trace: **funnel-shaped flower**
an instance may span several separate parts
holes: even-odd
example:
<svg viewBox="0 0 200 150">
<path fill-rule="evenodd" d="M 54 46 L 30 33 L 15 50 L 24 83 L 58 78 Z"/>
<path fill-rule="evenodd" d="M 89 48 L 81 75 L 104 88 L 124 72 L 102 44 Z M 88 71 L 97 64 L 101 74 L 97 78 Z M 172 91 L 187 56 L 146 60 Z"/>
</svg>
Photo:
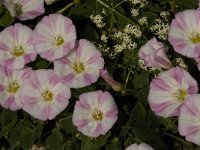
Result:
<svg viewBox="0 0 200 150">
<path fill-rule="evenodd" d="M 0 68 L 0 103 L 3 107 L 8 108 L 11 110 L 17 110 L 22 108 L 22 105 L 20 101 L 21 91 L 22 87 L 25 86 L 24 81 L 28 77 L 31 72 L 31 69 L 28 68 L 23 70 L 16 71 L 8 70 L 7 68 L 1 67 Z"/>
<path fill-rule="evenodd" d="M 40 55 L 41 57 L 50 61 L 55 61 L 53 60 L 59 59 L 65 56 L 69 51 L 75 47 L 76 35 L 76 31 L 71 19 L 60 14 L 51 14 L 48 16 L 46 16 L 38 23 L 33 32 L 33 43 L 36 50 Z"/>
<path fill-rule="evenodd" d="M 183 106 L 182 106 L 179 118 L 178 119 L 178 128 L 180 135 L 185 136 L 186 140 L 194 143 L 200 146 L 200 110 L 200 94 L 193 94 L 195 95 L 188 96 L 187 100 Z"/>
<path fill-rule="evenodd" d="M 118 82 L 113 79 L 113 78 L 106 69 L 102 69 L 101 71 L 100 69 L 100 76 L 111 86 L 113 90 L 118 91 L 119 91 L 123 88 L 122 87 L 121 83 Z"/>
<path fill-rule="evenodd" d="M 142 144 L 137 145 L 139 144 L 133 144 L 127 147 L 125 150 L 153 150 L 153 148 L 149 145 L 145 143 L 140 143 Z"/>
<path fill-rule="evenodd" d="M 153 111 L 159 116 L 168 117 L 173 116 L 177 116 L 179 115 L 181 106 L 183 105 L 187 98 L 189 94 L 194 94 L 198 92 L 198 87 L 197 83 L 194 79 L 189 73 L 182 69 L 178 67 L 176 67 L 161 73 L 151 81 L 150 85 L 150 89 L 148 97 L 149 104 L 152 110 Z"/>
<path fill-rule="evenodd" d="M 97 137 L 101 135 L 105 135 L 112 127 L 116 121 L 118 117 L 117 115 L 118 113 L 118 109 L 112 96 L 108 92 L 96 91 L 95 92 L 91 92 L 82 94 L 79 96 L 79 100 L 76 102 L 73 114 L 72 120 L 74 125 L 77 126 L 77 130 L 84 134 L 85 135 L 91 137 Z"/>
<path fill-rule="evenodd" d="M 4 29 L 0 34 L 0 65 L 9 69 L 13 70 L 20 69 L 24 68 L 24 65 L 36 59 L 37 54 L 32 44 L 31 40 L 32 40 L 31 36 L 32 34 L 32 30 L 28 27 L 24 25 L 17 23 Z"/>
<path fill-rule="evenodd" d="M 25 82 L 25 86 L 22 88 L 22 92 L 21 101 L 23 105 L 22 109 L 28 113 L 35 118 L 41 120 L 45 120 L 49 119 L 49 120 L 53 119 L 61 112 L 66 108 L 69 102 L 68 100 L 71 96 L 71 93 L 69 88 L 62 83 L 60 82 L 60 78 L 55 74 L 54 70 L 36 70 L 38 71 L 33 71 L 30 75 L 24 82 Z"/>
<path fill-rule="evenodd" d="M 28 27 L 24 25 L 17 23 L 4 29 L 0 34 L 0 65 L 12 70 L 18 69 L 22 69 L 24 66 L 26 64 L 36 59 L 37 54 L 32 44 L 31 39 L 32 41 L 31 35 L 32 37 L 32 30 Z"/>
<path fill-rule="evenodd" d="M 144 60 L 145 65 L 148 67 L 160 67 L 165 69 L 169 69 L 172 68 L 172 65 L 170 61 L 167 56 L 167 50 L 161 42 L 158 42 L 156 38 L 155 37 L 150 40 L 143 46 L 140 49 L 138 54 L 140 58 Z"/>
<path fill-rule="evenodd" d="M 44 0 L 3 0 L 3 3 L 7 9 L 8 9 L 12 16 L 13 16 L 21 20 L 25 20 L 32 19 L 43 14 L 44 14 L 45 11 L 44 6 Z"/>
<path fill-rule="evenodd" d="M 200 19 L 199 17 L 200 15 L 200 11 L 195 9 L 194 10 L 190 9 L 192 10 L 187 10 L 177 13 L 171 23 L 168 35 L 168 39 L 171 44 L 176 52 L 182 55 L 192 58 L 199 57 L 200 55 L 200 27 L 199 23 Z"/>
<path fill-rule="evenodd" d="M 96 82 L 100 75 L 100 70 L 103 69 L 104 65 L 104 61 L 100 52 L 92 43 L 84 39 L 79 40 L 79 45 L 77 49 L 72 53 L 66 56 L 62 59 L 55 61 L 54 62 L 54 67 L 57 72 L 61 77 L 66 85 L 72 88 L 77 88 L 84 87 L 90 85 L 95 82 Z"/>
</svg>

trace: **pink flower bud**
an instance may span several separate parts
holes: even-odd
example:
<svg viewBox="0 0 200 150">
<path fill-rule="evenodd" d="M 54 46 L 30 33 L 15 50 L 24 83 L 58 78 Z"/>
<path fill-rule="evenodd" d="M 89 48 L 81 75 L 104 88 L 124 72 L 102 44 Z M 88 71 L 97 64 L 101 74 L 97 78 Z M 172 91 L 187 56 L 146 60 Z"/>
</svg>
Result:
<svg viewBox="0 0 200 150">
<path fill-rule="evenodd" d="M 118 82 L 113 79 L 113 78 L 106 69 L 102 69 L 100 72 L 100 76 L 112 87 L 112 89 L 116 91 L 120 91 L 122 88 L 122 87 L 121 83 Z"/>
</svg>

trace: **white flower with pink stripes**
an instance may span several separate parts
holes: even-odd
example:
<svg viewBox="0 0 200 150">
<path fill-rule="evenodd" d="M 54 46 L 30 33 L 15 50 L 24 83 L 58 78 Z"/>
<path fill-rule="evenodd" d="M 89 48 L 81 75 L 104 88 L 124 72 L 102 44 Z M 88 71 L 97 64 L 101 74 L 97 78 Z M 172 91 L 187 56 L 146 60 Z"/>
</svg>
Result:
<svg viewBox="0 0 200 150">
<path fill-rule="evenodd" d="M 40 120 L 49 120 L 53 119 L 66 108 L 69 102 L 69 98 L 71 97 L 71 93 L 69 88 L 62 83 L 61 84 L 60 78 L 56 75 L 54 70 L 36 70 L 38 71 L 33 71 L 29 76 L 24 82 L 25 86 L 22 88 L 22 92 L 21 101 L 23 106 L 22 109 L 28 113 L 33 117 Z"/>
<path fill-rule="evenodd" d="M 8 70 L 8 69 L 4 67 L 0 67 L 0 98 L 0 105 L 1 105 L 5 108 L 7 108 L 14 111 L 22 108 L 22 105 L 20 100 L 21 96 L 21 91 L 22 87 L 27 86 L 25 85 L 24 84 L 24 80 L 28 77 L 32 70 L 28 68 L 23 70 L 15 70 L 17 71 Z"/>
<path fill-rule="evenodd" d="M 20 20 L 25 20 L 32 19 L 45 13 L 44 4 L 44 0 L 3 0 L 3 2 L 2 2 L 4 5 L 9 11 L 11 15 L 19 19 Z"/>
<path fill-rule="evenodd" d="M 117 115 L 118 113 L 118 109 L 116 104 L 113 98 L 110 93 L 101 91 L 94 91 L 96 92 L 91 92 L 82 94 L 79 96 L 79 100 L 76 102 L 72 118 L 73 124 L 78 128 L 76 129 L 85 135 L 91 137 L 97 137 L 101 135 L 105 135 L 112 127 L 115 123 L 118 117 Z"/>
<path fill-rule="evenodd" d="M 196 80 L 186 71 L 185 70 L 178 67 L 176 67 L 161 73 L 151 81 L 150 85 L 150 89 L 148 97 L 149 104 L 152 110 L 153 111 L 154 111 L 156 115 L 166 117 L 175 116 L 179 116 L 181 107 L 187 100 L 187 97 L 192 94 L 196 94 L 198 91 L 198 86 Z"/>
<path fill-rule="evenodd" d="M 68 86 L 72 88 L 78 88 L 87 86 L 97 81 L 100 75 L 100 70 L 104 68 L 104 61 L 100 52 L 92 43 L 82 38 L 79 42 L 78 48 L 73 52 L 66 56 L 62 59 L 55 61 L 54 62 L 54 67 L 57 72 L 61 77 L 64 83 Z"/>
<path fill-rule="evenodd" d="M 200 28 L 199 21 L 200 11 L 195 9 L 188 9 L 190 10 L 185 10 L 176 14 L 175 17 L 175 19 L 173 19 L 171 24 L 170 27 L 168 37 L 169 42 L 171 43 L 174 48 L 174 49 L 176 52 L 188 57 L 192 58 L 199 57 L 200 55 Z"/>
<path fill-rule="evenodd" d="M 42 58 L 46 59 L 50 61 L 55 61 L 53 60 L 59 59 L 63 57 L 70 52 L 70 50 L 74 48 L 75 47 L 76 37 L 76 30 L 74 25 L 73 24 L 71 19 L 60 14 L 51 14 L 48 16 L 46 16 L 38 23 L 33 32 L 33 43 L 36 50 Z"/>
<path fill-rule="evenodd" d="M 12 70 L 20 69 L 24 68 L 25 64 L 35 60 L 37 55 L 37 54 L 32 44 L 32 37 L 31 39 L 32 34 L 32 30 L 28 27 L 24 25 L 17 23 L 15 24 L 10 26 L 4 29 L 0 34 L 0 65 Z"/>
</svg>

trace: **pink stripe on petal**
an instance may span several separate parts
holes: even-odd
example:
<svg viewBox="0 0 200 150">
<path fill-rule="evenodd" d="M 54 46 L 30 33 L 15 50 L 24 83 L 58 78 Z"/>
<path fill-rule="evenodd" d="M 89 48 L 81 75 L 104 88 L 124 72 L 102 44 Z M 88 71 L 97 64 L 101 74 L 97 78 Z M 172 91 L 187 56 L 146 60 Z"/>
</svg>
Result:
<svg viewBox="0 0 200 150">
<path fill-rule="evenodd" d="M 157 77 L 153 79 L 150 85 L 152 87 L 156 87 L 156 89 L 166 91 L 170 91 L 171 88 L 165 83 L 166 82 L 161 79 Z"/>
<path fill-rule="evenodd" d="M 179 85 L 182 85 L 182 81 L 184 76 L 183 71 L 181 68 L 178 67 L 174 68 L 171 72 L 171 76 L 176 80 Z"/>
</svg>

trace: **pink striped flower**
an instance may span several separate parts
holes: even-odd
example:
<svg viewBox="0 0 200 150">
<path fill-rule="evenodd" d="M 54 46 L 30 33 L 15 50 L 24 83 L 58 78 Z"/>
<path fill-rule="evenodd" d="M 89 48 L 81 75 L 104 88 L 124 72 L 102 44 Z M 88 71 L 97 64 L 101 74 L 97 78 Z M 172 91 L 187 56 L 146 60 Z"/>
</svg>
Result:
<svg viewBox="0 0 200 150">
<path fill-rule="evenodd" d="M 1 67 L 0 68 L 0 99 L 0 103 L 3 107 L 8 108 L 13 111 L 16 110 L 21 109 L 22 107 L 22 105 L 20 101 L 21 91 L 22 87 L 26 85 L 24 85 L 24 80 L 29 77 L 27 76 L 31 73 L 31 69 L 28 68 L 23 70 L 17 71 L 8 70 L 7 68 Z"/>
<path fill-rule="evenodd" d="M 199 22 L 200 20 L 199 15 L 200 17 L 200 12 L 199 10 L 191 9 L 192 10 L 187 10 L 180 12 L 175 15 L 175 19 L 173 19 L 169 29 L 168 38 L 169 42 L 171 43 L 174 48 L 175 51 L 180 54 L 191 58 L 199 57 L 200 55 L 200 27 Z"/>
<path fill-rule="evenodd" d="M 156 38 L 155 37 L 150 40 L 143 46 L 140 49 L 138 54 L 140 58 L 144 60 L 145 65 L 148 67 L 160 67 L 165 69 L 169 69 L 173 67 L 172 66 L 171 62 L 168 58 L 166 52 L 167 54 L 167 50 L 161 42 L 158 42 Z"/>
<path fill-rule="evenodd" d="M 74 125 L 77 126 L 77 130 L 84 134 L 85 135 L 91 137 L 97 137 L 101 135 L 105 135 L 112 127 L 116 121 L 118 117 L 117 115 L 118 113 L 118 109 L 113 98 L 110 94 L 111 93 L 100 91 L 94 91 L 96 92 L 91 92 L 82 94 L 79 96 L 79 100 L 76 102 L 73 114 L 72 119 Z"/>
<path fill-rule="evenodd" d="M 93 44 L 88 41 L 84 39 L 79 40 L 79 45 L 77 49 L 72 53 L 61 59 L 54 62 L 54 67 L 57 72 L 62 78 L 64 83 L 68 86 L 72 88 L 78 88 L 87 86 L 97 81 L 100 75 L 100 70 L 103 69 L 104 65 L 104 61 L 100 52 Z"/>
<path fill-rule="evenodd" d="M 149 145 L 145 143 L 140 143 L 142 144 L 137 145 L 139 144 L 133 144 L 127 147 L 125 150 L 153 150 L 153 148 Z"/>
<path fill-rule="evenodd" d="M 24 25 L 17 23 L 4 29 L 0 34 L 0 65 L 12 70 L 16 69 L 20 69 L 24 68 L 25 64 L 35 60 L 37 55 L 37 54 L 32 44 L 31 39 L 32 41 L 31 35 L 32 37 L 32 30 L 28 27 Z"/>
<path fill-rule="evenodd" d="M 68 100 L 71 96 L 71 93 L 69 88 L 62 83 L 60 82 L 60 78 L 56 75 L 54 70 L 39 70 L 32 72 L 29 77 L 24 81 L 25 85 L 22 89 L 22 94 L 21 101 L 23 105 L 22 109 L 28 113 L 35 118 L 41 120 L 47 120 L 47 119 L 51 120 L 53 119 L 66 108 L 69 102 Z"/>
<path fill-rule="evenodd" d="M 3 0 L 3 3 L 7 9 L 8 9 L 12 16 L 13 16 L 19 19 L 20 20 L 25 20 L 32 19 L 43 14 L 44 14 L 45 11 L 44 6 L 44 0 Z"/>
<path fill-rule="evenodd" d="M 122 84 L 114 80 L 113 78 L 106 69 L 102 69 L 101 71 L 100 69 L 100 76 L 111 86 L 113 90 L 118 91 L 120 91 L 122 88 Z"/>
<path fill-rule="evenodd" d="M 180 109 L 185 102 L 188 96 L 188 95 L 197 93 L 198 91 L 198 87 L 197 83 L 190 74 L 181 68 L 177 67 L 176 67 L 161 73 L 151 81 L 150 85 L 150 89 L 148 97 L 149 104 L 151 108 L 156 114 L 156 115 L 166 117 L 175 116 L 179 116 L 180 110 Z"/>
<path fill-rule="evenodd" d="M 75 47 L 76 37 L 76 32 L 75 27 L 72 22 L 71 19 L 60 14 L 50 14 L 49 16 L 45 16 L 37 25 L 33 33 L 33 43 L 36 50 L 40 55 L 41 57 L 46 59 L 50 61 L 55 61 L 53 60 L 59 59 L 65 56 L 69 51 Z"/>
<path fill-rule="evenodd" d="M 200 146 L 200 110 L 200 94 L 193 94 L 195 95 L 191 95 L 186 99 L 188 99 L 182 107 L 181 110 L 180 115 L 178 119 L 178 128 L 180 135 L 185 136 L 186 140 L 194 143 Z"/>
</svg>

